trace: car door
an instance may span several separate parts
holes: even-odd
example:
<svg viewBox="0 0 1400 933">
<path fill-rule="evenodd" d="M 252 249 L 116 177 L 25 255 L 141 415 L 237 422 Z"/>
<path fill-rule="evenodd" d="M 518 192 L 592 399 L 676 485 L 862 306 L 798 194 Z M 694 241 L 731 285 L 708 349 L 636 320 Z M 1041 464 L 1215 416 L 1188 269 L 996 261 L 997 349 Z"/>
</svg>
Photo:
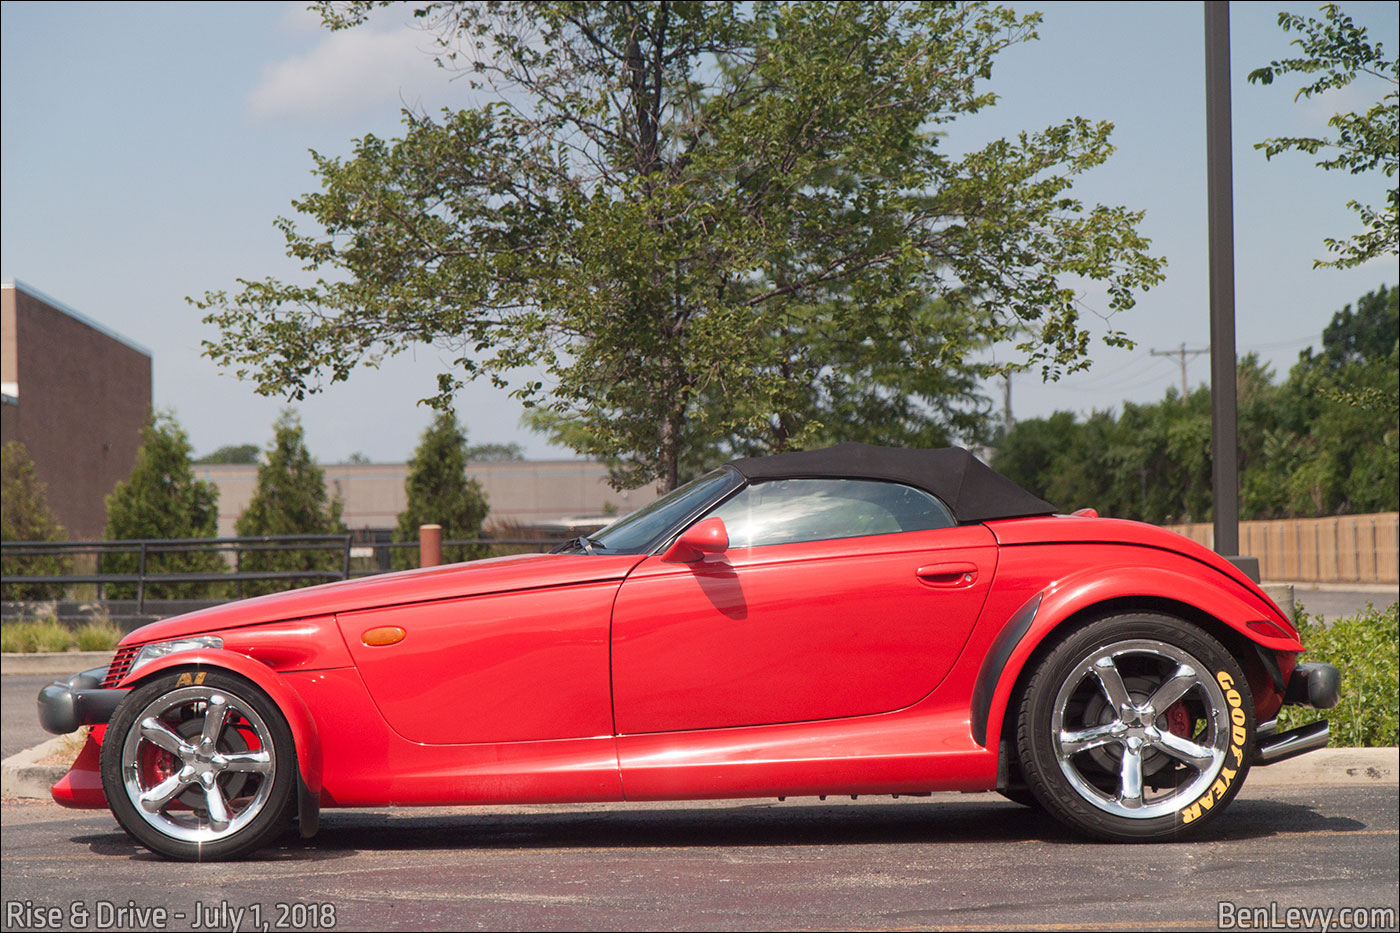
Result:
<svg viewBox="0 0 1400 933">
<path fill-rule="evenodd" d="M 625 581 L 615 602 L 611 635 L 615 726 L 620 734 L 630 734 L 820 720 L 884 712 L 909 706 L 928 694 L 947 673 L 971 631 L 993 578 L 997 554 L 994 536 L 982 525 L 955 526 L 947 509 L 928 493 L 892 482 L 794 478 L 750 485 L 708 514 L 724 519 L 730 538 L 729 550 L 692 563 L 667 562 L 659 554 L 645 559 Z"/>
</svg>

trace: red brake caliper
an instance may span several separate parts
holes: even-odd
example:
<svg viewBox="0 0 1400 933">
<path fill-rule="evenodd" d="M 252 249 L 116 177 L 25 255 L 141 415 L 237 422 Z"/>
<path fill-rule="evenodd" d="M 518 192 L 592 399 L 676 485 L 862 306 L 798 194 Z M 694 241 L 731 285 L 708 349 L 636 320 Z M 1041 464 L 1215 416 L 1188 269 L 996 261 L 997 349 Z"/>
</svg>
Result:
<svg viewBox="0 0 1400 933">
<path fill-rule="evenodd" d="M 1192 716 L 1181 701 L 1177 701 L 1167 709 L 1165 715 L 1167 720 L 1168 732 L 1183 738 L 1191 739 Z"/>
</svg>

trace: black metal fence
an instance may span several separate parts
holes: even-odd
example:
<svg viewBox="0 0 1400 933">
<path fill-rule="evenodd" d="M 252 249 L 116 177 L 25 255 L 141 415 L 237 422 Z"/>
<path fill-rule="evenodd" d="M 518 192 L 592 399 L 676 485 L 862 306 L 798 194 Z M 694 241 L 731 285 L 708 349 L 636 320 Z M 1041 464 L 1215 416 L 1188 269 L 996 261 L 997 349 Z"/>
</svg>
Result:
<svg viewBox="0 0 1400 933">
<path fill-rule="evenodd" d="M 81 585 L 96 586 L 96 601 L 103 601 L 105 588 L 116 585 L 134 586 L 138 611 L 144 611 L 148 587 L 155 584 L 228 584 L 235 598 L 242 598 L 246 583 L 273 581 L 290 583 L 294 581 L 325 582 L 374 575 L 392 570 L 392 550 L 419 547 L 419 542 L 364 541 L 351 533 L 335 535 L 295 535 L 235 536 L 215 538 L 37 542 L 0 542 L 0 558 L 5 563 L 4 586 L 39 585 L 66 591 Z M 247 555 L 288 551 L 325 553 L 326 569 L 250 570 L 243 568 Z M 195 552 L 221 554 L 229 571 L 156 572 L 148 568 L 157 555 Z M 442 541 L 443 552 L 455 547 L 548 551 L 565 539 L 491 538 Z M 114 554 L 136 555 L 136 572 L 103 572 L 104 558 L 109 566 Z M 28 572 L 24 558 L 44 569 L 58 567 L 57 572 Z M 87 566 L 82 570 L 72 569 L 81 563 Z"/>
</svg>

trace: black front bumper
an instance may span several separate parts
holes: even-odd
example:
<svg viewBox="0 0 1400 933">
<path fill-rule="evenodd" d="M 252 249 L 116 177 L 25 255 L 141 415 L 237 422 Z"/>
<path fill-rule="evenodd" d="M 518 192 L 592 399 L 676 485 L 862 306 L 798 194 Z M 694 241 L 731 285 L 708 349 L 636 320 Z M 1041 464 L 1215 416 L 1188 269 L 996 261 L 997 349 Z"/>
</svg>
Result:
<svg viewBox="0 0 1400 933">
<path fill-rule="evenodd" d="M 106 674 L 107 668 L 97 668 L 74 675 L 65 682 L 55 682 L 43 688 L 37 698 L 39 724 L 48 732 L 61 735 L 73 732 L 83 725 L 102 725 L 108 722 L 116 708 L 130 691 L 123 689 L 102 689 L 100 685 Z"/>
</svg>

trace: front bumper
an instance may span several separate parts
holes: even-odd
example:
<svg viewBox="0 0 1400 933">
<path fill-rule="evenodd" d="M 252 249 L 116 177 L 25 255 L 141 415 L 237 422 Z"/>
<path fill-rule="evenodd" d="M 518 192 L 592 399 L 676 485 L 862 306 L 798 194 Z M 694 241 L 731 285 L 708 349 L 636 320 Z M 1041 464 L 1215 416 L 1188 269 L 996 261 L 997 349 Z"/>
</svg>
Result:
<svg viewBox="0 0 1400 933">
<path fill-rule="evenodd" d="M 100 685 L 106 673 L 107 668 L 97 668 L 74 675 L 65 682 L 55 682 L 43 688 L 37 698 L 38 716 L 41 726 L 50 733 L 61 735 L 73 732 L 83 725 L 105 725 L 117 707 L 130 691 L 123 689 L 102 689 Z"/>
</svg>

